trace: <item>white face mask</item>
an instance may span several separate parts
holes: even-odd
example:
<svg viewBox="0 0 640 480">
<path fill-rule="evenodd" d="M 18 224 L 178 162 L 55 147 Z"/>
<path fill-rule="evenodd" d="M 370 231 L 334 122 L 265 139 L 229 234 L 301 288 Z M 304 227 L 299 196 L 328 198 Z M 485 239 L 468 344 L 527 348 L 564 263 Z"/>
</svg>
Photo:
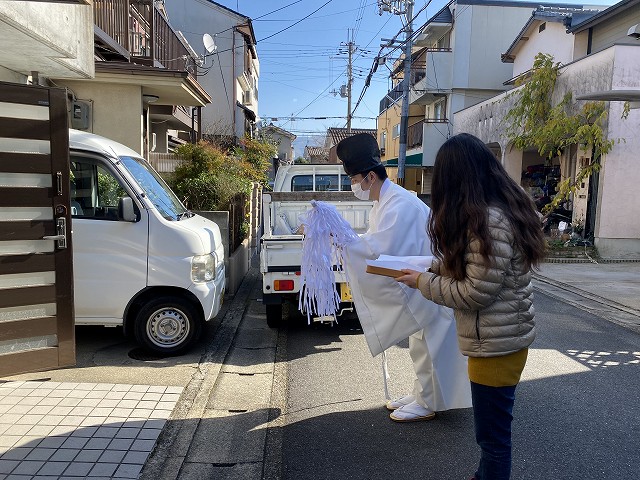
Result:
<svg viewBox="0 0 640 480">
<path fill-rule="evenodd" d="M 356 198 L 360 199 L 361 200 L 369 200 L 370 194 L 370 186 L 369 190 L 363 190 L 361 185 L 364 180 L 364 178 L 360 183 L 352 184 L 351 187 L 352 191 Z"/>
</svg>

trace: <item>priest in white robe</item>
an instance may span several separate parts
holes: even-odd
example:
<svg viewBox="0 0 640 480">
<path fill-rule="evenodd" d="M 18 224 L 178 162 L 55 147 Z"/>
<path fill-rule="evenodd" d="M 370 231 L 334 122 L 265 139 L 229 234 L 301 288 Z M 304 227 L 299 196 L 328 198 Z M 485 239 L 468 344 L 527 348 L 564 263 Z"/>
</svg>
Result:
<svg viewBox="0 0 640 480">
<path fill-rule="evenodd" d="M 366 273 L 366 259 L 375 259 L 382 255 L 427 257 L 432 255 L 427 229 L 430 210 L 417 196 L 390 181 L 380 159 L 380 152 L 375 137 L 364 133 L 349 137 L 337 144 L 337 154 L 350 178 L 354 195 L 363 200 L 374 200 L 374 205 L 370 214 L 368 231 L 357 241 L 346 246 L 346 268 L 356 308 L 369 348 L 374 356 L 409 336 L 409 350 L 416 376 L 412 393 L 387 402 L 386 407 L 391 410 L 390 419 L 400 422 L 428 420 L 435 418 L 435 412 L 449 409 L 471 407 L 470 389 L 467 374 L 467 360 L 458 349 L 455 323 L 452 311 L 427 300 L 417 291 L 398 283 L 392 278 Z"/>
</svg>

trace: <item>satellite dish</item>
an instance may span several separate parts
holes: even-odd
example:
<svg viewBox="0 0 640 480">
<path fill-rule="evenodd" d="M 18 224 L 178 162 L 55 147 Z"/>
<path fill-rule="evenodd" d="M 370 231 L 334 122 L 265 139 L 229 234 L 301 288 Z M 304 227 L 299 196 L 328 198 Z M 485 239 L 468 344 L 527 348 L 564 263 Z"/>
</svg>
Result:
<svg viewBox="0 0 640 480">
<path fill-rule="evenodd" d="M 216 46 L 213 38 L 210 34 L 206 33 L 203 36 L 203 42 L 205 50 L 210 54 L 214 54 L 217 50 L 217 46 Z"/>
</svg>

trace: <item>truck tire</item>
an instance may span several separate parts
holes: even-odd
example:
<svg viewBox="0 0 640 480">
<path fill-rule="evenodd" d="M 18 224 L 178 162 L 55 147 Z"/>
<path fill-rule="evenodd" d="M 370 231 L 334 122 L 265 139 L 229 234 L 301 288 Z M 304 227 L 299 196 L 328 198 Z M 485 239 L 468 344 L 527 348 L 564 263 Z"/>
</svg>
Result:
<svg viewBox="0 0 640 480">
<path fill-rule="evenodd" d="M 182 298 L 170 296 L 152 299 L 143 306 L 138 313 L 135 320 L 134 333 L 137 342 L 148 350 L 165 355 L 176 355 L 184 352 L 191 347 L 201 334 L 203 321 L 199 312 L 191 303 Z"/>
<path fill-rule="evenodd" d="M 266 304 L 266 311 L 267 325 L 271 328 L 276 328 L 280 327 L 283 323 L 283 304 Z"/>
</svg>

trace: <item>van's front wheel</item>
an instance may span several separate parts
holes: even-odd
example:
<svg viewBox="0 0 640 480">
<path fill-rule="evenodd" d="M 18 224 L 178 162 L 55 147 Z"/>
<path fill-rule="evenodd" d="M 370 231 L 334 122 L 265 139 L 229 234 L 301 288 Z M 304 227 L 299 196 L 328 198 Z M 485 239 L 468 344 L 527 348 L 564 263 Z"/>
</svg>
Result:
<svg viewBox="0 0 640 480">
<path fill-rule="evenodd" d="M 134 332 L 137 342 L 151 351 L 164 354 L 178 354 L 184 352 L 199 338 L 202 328 L 201 316 L 194 306 L 186 300 L 179 297 L 163 297 L 150 300 L 140 310 L 136 318 Z"/>
</svg>

